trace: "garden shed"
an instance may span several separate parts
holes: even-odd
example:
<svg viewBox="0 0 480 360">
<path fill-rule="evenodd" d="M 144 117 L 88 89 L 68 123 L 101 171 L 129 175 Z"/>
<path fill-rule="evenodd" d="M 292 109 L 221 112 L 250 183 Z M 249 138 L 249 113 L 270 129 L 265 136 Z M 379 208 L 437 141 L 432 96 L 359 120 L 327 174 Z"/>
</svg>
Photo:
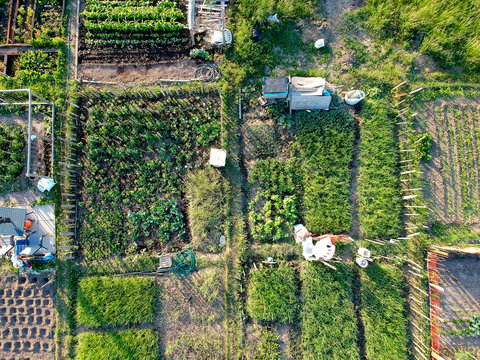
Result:
<svg viewBox="0 0 480 360">
<path fill-rule="evenodd" d="M 331 90 L 328 89 L 328 84 L 324 78 L 316 77 L 292 77 L 290 83 L 290 88 L 288 100 L 291 113 L 292 110 L 328 110 L 331 102 Z"/>
<path fill-rule="evenodd" d="M 289 88 L 289 77 L 263 77 L 262 88 L 262 95 L 265 100 L 283 100 L 287 99 Z"/>
</svg>

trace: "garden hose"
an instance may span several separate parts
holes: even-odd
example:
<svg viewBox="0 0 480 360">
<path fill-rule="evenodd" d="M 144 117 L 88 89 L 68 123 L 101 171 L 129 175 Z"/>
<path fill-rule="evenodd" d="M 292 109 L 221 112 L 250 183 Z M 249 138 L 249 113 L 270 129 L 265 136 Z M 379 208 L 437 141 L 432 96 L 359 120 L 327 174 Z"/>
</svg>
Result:
<svg viewBox="0 0 480 360">
<path fill-rule="evenodd" d="M 216 64 L 212 63 L 213 64 L 206 64 L 198 66 L 196 70 L 195 71 L 195 78 L 199 80 L 206 81 L 215 81 L 219 80 L 222 76 L 223 75 L 220 69 Z"/>
<path fill-rule="evenodd" d="M 195 254 L 192 249 L 186 249 L 179 252 L 172 257 L 172 270 L 174 274 L 181 278 L 185 277 L 192 272 L 193 272 L 196 266 L 196 259 Z"/>
</svg>

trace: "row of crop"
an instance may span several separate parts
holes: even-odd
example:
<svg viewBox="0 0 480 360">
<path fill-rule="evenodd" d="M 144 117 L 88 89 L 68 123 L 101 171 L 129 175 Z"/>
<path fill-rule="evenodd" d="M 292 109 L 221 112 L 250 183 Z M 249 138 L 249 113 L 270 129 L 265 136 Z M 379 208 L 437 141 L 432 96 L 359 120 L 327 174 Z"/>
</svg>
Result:
<svg viewBox="0 0 480 360">
<path fill-rule="evenodd" d="M 86 39 L 86 44 L 91 46 L 100 45 L 117 45 L 121 47 L 135 45 L 149 45 L 153 46 L 162 45 L 170 45 L 181 44 L 189 41 L 185 38 L 170 38 L 148 39 L 100 39 L 94 38 L 96 39 Z"/>
<path fill-rule="evenodd" d="M 395 138 L 394 126 L 396 121 L 386 101 L 373 99 L 365 103 L 361 115 L 361 138 L 359 162 L 359 170 L 358 189 L 359 193 L 358 214 L 362 234 L 366 237 L 382 238 L 387 239 L 391 237 L 395 238 L 401 235 L 401 217 L 402 211 L 401 194 L 399 186 L 399 171 L 398 144 Z"/>
<path fill-rule="evenodd" d="M 86 19 L 93 20 L 119 20 L 123 21 L 130 20 L 159 20 L 170 21 L 183 19 L 184 16 L 181 10 L 177 8 L 169 9 L 165 9 L 155 6 L 143 6 L 137 7 L 125 6 L 116 6 L 112 7 L 102 6 L 93 6 L 89 5 L 83 13 L 83 15 Z"/>
<path fill-rule="evenodd" d="M 87 19 L 84 23 L 87 30 L 94 31 L 127 31 L 125 32 L 142 31 L 146 32 L 153 31 L 177 31 L 183 29 L 183 24 L 175 21 L 157 20 L 144 20 L 140 21 L 122 20 L 114 20 L 96 21 L 92 21 Z"/>
<path fill-rule="evenodd" d="M 88 277 L 80 280 L 77 294 L 77 318 L 78 324 L 91 328 L 106 326 L 133 325 L 153 321 L 156 313 L 156 307 L 158 302 L 159 290 L 158 286 L 153 278 L 146 278 L 134 277 L 130 278 L 112 277 Z"/>
<path fill-rule="evenodd" d="M 246 309 L 251 319 L 255 322 L 267 325 L 301 322 L 301 342 L 302 354 L 297 354 L 297 358 L 308 360 L 321 359 L 343 359 L 348 360 L 361 359 L 363 349 L 367 359 L 392 360 L 400 360 L 409 358 L 405 286 L 402 272 L 399 268 L 383 264 L 370 264 L 367 269 L 361 270 L 359 283 L 353 267 L 348 264 L 336 264 L 337 270 L 332 270 L 319 263 L 307 262 L 300 267 L 301 297 L 299 293 L 299 281 L 295 268 L 284 264 L 272 267 L 263 266 L 250 272 L 247 293 Z M 359 324 L 363 324 L 364 336 L 360 332 Z M 359 343 L 365 341 L 364 349 L 359 347 Z M 360 293 L 355 301 L 354 291 Z"/>
<path fill-rule="evenodd" d="M 128 35 L 129 38 L 146 38 L 161 39 L 178 38 L 178 32 L 149 33 L 141 32 L 136 33 L 134 32 L 129 32 Z M 111 39 L 124 37 L 125 33 L 119 31 L 117 32 L 86 32 L 85 37 L 88 39 L 96 38 L 105 39 Z"/>
<path fill-rule="evenodd" d="M 303 359 L 307 360 L 324 359 L 337 359 L 354 360 L 360 358 L 359 350 L 357 346 L 358 332 L 357 319 L 353 302 L 352 285 L 353 272 L 351 267 L 343 264 L 337 265 L 337 272 L 318 264 L 307 262 L 301 272 L 302 286 L 302 337 Z"/>
<path fill-rule="evenodd" d="M 26 144 L 25 137 L 26 139 L 25 129 L 22 127 L 11 125 L 0 124 L 0 184 L 10 184 L 17 180 L 21 173 L 25 165 L 26 156 L 23 152 Z M 4 188 L 0 187 L 0 193 Z"/>
</svg>

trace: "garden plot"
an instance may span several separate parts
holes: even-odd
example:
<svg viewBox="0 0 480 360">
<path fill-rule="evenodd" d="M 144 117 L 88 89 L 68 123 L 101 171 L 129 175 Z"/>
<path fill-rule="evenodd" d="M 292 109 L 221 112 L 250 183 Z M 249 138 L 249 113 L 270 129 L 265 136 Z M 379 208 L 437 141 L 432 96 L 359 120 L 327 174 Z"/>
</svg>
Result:
<svg viewBox="0 0 480 360">
<path fill-rule="evenodd" d="M 54 344 L 53 331 L 55 312 L 55 286 L 51 280 L 54 276 L 54 272 L 38 274 L 4 275 L 0 276 L 0 329 L 1 333 L 0 352 L 2 358 L 28 359 L 35 360 L 51 359 Z"/>
<path fill-rule="evenodd" d="M 480 140 L 480 107 L 479 98 L 470 98 L 460 97 L 452 99 L 440 99 L 417 104 L 418 118 L 423 120 L 418 124 L 420 131 L 431 134 L 432 140 L 431 160 L 425 163 L 423 176 L 426 184 L 425 194 L 429 202 L 435 218 L 442 222 L 450 224 L 457 224 L 480 225 L 480 183 L 479 162 Z"/>
<path fill-rule="evenodd" d="M 442 320 L 439 327 L 440 343 L 440 355 L 447 360 L 457 359 L 462 352 L 465 359 L 474 359 L 480 357 L 480 336 L 479 338 L 480 306 L 478 301 L 480 298 L 480 289 L 479 284 L 480 264 L 478 260 L 478 255 L 474 255 L 456 254 L 450 253 L 447 259 L 438 263 L 438 282 L 443 291 L 439 293 L 439 306 L 441 310 L 439 313 Z"/>
<path fill-rule="evenodd" d="M 197 94 L 193 88 L 185 90 L 176 88 L 176 96 L 170 89 L 158 88 L 117 89 L 109 91 L 89 89 L 85 92 L 82 105 L 83 131 L 83 166 L 82 177 L 83 185 L 80 218 L 80 243 L 85 257 L 92 259 L 135 252 L 142 248 L 167 250 L 172 247 L 178 248 L 189 240 L 185 218 L 184 185 L 186 174 L 207 166 L 209 148 L 220 141 L 220 108 L 217 93 L 212 89 Z"/>
<path fill-rule="evenodd" d="M 291 230 L 296 222 L 304 222 L 309 230 L 318 233 L 339 233 L 351 231 L 352 223 L 352 206 L 349 198 L 351 173 L 350 169 L 353 153 L 354 129 L 353 116 L 350 110 L 342 107 L 328 112 L 297 112 L 290 116 L 286 107 L 280 104 L 263 107 L 256 105 L 255 93 L 247 93 L 245 97 L 243 118 L 245 123 L 243 129 L 244 148 L 243 150 L 247 173 L 251 186 L 248 194 L 249 206 L 249 219 L 252 238 L 258 242 L 271 243 L 291 239 Z"/>
<path fill-rule="evenodd" d="M 210 265 L 200 269 L 183 279 L 172 276 L 159 278 L 158 282 L 162 288 L 162 294 L 160 298 L 160 313 L 155 321 L 155 326 L 160 333 L 161 350 L 165 360 L 188 360 L 205 359 L 220 360 L 225 358 L 225 277 L 223 268 Z"/>
<path fill-rule="evenodd" d="M 141 63 L 177 58 L 185 54 L 190 45 L 190 37 L 189 32 L 186 28 L 186 10 L 184 4 L 177 0 L 148 0 L 141 4 L 126 0 L 86 0 L 82 16 L 83 20 L 80 25 L 79 63 L 101 63 L 110 62 Z"/>
</svg>

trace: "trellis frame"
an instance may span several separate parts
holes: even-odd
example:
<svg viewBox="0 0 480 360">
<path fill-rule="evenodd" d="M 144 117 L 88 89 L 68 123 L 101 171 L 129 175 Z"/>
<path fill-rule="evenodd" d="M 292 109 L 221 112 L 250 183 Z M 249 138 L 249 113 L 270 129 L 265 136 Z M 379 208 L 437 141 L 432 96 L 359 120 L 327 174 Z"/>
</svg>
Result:
<svg viewBox="0 0 480 360">
<path fill-rule="evenodd" d="M 0 90 L 0 106 L 23 106 L 27 107 L 28 124 L 27 125 L 28 130 L 27 141 L 27 157 L 26 176 L 32 179 L 51 178 L 53 177 L 54 155 L 54 128 L 55 108 L 55 104 L 34 93 L 31 89 L 27 88 L 25 89 L 10 89 Z M 32 162 L 32 135 L 43 140 L 51 143 L 50 170 L 50 176 L 34 173 L 31 166 Z M 51 116 L 51 137 L 47 137 L 42 134 L 34 134 L 34 130 L 32 127 L 32 109 L 36 106 L 46 106 L 51 107 L 51 114 L 42 114 L 45 116 Z"/>
</svg>

